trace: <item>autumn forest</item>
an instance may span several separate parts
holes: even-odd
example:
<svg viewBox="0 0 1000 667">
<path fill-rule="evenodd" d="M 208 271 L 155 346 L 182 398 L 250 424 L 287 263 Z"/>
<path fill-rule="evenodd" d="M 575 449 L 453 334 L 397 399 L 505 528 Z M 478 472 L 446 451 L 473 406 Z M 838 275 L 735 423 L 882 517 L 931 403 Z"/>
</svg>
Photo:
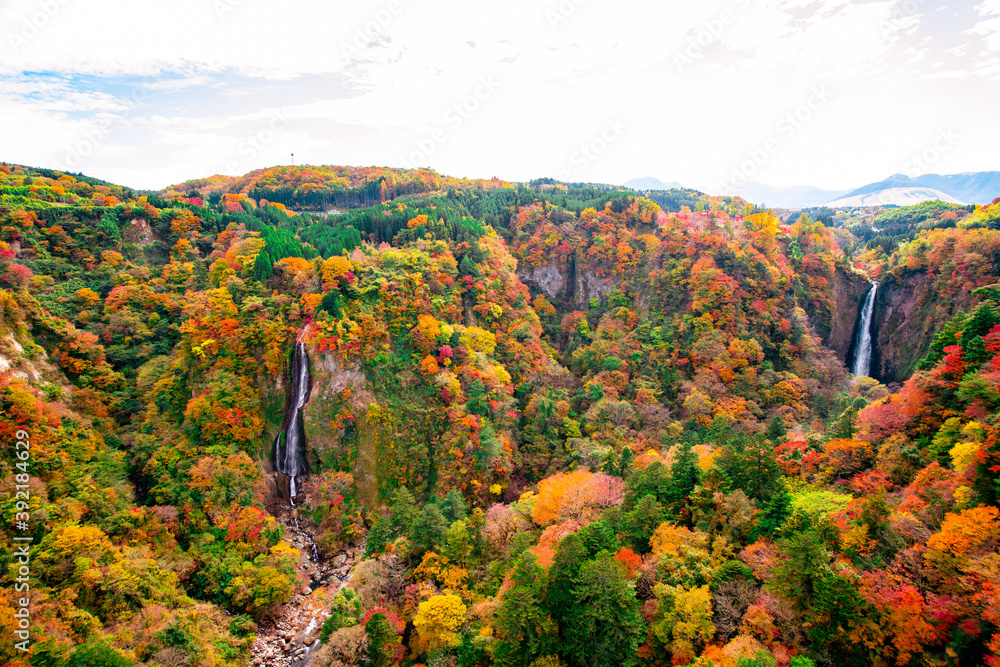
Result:
<svg viewBox="0 0 1000 667">
<path fill-rule="evenodd" d="M 461 179 L 421 170 L 362 167 L 281 167 L 188 181 L 160 191 L 140 191 L 78 174 L 0 163 L 0 567 L 0 664 L 16 667 L 233 667 L 242 666 L 641 667 L 1000 666 L 1000 202 L 788 211 L 684 189 L 644 191 L 595 184 Z M 850 372 L 865 334 L 872 345 L 867 376 Z M 870 294 L 871 327 L 858 325 Z M 30 575 L 17 554 L 30 544 Z"/>
</svg>

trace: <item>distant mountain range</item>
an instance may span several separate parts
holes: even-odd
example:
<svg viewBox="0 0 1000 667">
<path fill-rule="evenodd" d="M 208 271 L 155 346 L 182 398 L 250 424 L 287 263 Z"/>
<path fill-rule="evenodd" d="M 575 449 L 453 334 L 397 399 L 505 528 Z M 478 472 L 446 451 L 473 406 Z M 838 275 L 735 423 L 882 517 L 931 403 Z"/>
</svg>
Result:
<svg viewBox="0 0 1000 667">
<path fill-rule="evenodd" d="M 803 208 L 820 206 L 841 207 L 887 205 L 909 205 L 923 201 L 937 199 L 959 204 L 986 204 L 1000 196 L 1000 171 L 944 175 L 927 174 L 916 177 L 896 174 L 882 181 L 869 184 L 853 190 L 827 190 L 811 186 L 774 187 L 752 181 L 714 194 L 735 195 L 754 203 L 776 208 Z M 676 183 L 665 183 L 653 177 L 628 180 L 625 185 L 637 190 L 669 189 L 682 186 Z"/>
<path fill-rule="evenodd" d="M 963 205 L 967 203 L 949 195 L 941 190 L 925 187 L 889 187 L 868 192 L 856 191 L 826 204 L 832 208 L 864 206 L 899 205 L 911 205 L 930 200 L 939 200 L 955 204 Z"/>
<path fill-rule="evenodd" d="M 668 190 L 676 188 L 683 188 L 684 186 L 677 182 L 664 182 L 654 177 L 646 177 L 633 179 L 626 182 L 624 186 L 637 190 Z"/>
<path fill-rule="evenodd" d="M 734 195 L 742 198 L 749 202 L 773 208 L 802 208 L 820 205 L 846 195 L 851 191 L 843 190 L 827 190 L 811 186 L 800 186 L 774 187 L 754 182 L 747 182 L 742 185 L 718 194 Z"/>
</svg>

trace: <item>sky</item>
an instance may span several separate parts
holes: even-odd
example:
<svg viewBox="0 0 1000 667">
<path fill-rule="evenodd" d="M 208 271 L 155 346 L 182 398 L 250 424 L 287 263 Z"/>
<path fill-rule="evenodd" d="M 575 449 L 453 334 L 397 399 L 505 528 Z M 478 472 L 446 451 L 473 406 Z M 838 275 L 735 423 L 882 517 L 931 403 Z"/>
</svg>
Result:
<svg viewBox="0 0 1000 667">
<path fill-rule="evenodd" d="M 214 174 L 239 175 L 258 168 L 288 163 L 428 167 L 447 175 L 520 181 L 543 177 L 615 184 L 646 175 L 715 193 L 749 181 L 847 190 L 896 174 L 953 173 L 999 169 L 1000 0 L 709 0 L 705 2 L 605 0 L 170 0 L 3 0 L 0 14 L 0 160 L 85 174 L 136 188 L 153 189 Z"/>
</svg>

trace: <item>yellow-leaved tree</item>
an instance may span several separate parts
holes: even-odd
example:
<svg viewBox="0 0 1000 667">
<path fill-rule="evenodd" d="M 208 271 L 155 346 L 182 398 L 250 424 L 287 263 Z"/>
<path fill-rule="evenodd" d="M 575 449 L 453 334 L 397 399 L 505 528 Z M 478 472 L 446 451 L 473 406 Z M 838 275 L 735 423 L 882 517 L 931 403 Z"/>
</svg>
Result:
<svg viewBox="0 0 1000 667">
<path fill-rule="evenodd" d="M 438 649 L 456 646 L 460 640 L 457 631 L 465 621 L 467 608 L 458 595 L 448 594 L 434 596 L 419 604 L 414 623 L 419 635 L 419 646 L 421 651 L 433 651 Z"/>
</svg>

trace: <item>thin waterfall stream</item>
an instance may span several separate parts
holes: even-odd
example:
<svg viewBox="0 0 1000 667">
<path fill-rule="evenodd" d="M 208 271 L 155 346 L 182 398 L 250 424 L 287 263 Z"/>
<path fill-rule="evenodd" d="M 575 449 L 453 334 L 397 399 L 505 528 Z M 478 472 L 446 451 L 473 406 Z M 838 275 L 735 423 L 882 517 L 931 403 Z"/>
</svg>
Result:
<svg viewBox="0 0 1000 667">
<path fill-rule="evenodd" d="M 304 342 L 300 339 L 296 344 L 292 360 L 292 372 L 294 384 L 291 406 L 292 406 L 285 429 L 275 440 L 275 467 L 290 478 L 289 487 L 290 502 L 294 508 L 294 499 L 297 494 L 297 476 L 305 470 L 305 442 L 302 415 L 302 410 L 308 398 L 310 391 L 309 361 Z"/>
<path fill-rule="evenodd" d="M 871 328 L 878 285 L 877 281 L 872 281 L 860 318 L 857 334 L 854 358 L 851 371 L 856 376 L 869 376 L 871 371 L 872 342 Z"/>
<path fill-rule="evenodd" d="M 292 360 L 292 376 L 294 384 L 291 400 L 291 409 L 285 430 L 278 435 L 275 441 L 275 464 L 277 469 L 289 477 L 289 500 L 292 511 L 292 517 L 297 531 L 306 536 L 310 544 L 314 563 L 319 561 L 318 548 L 312 536 L 301 529 L 295 499 L 298 492 L 297 481 L 299 475 L 306 471 L 305 454 L 305 440 L 302 410 L 308 399 L 311 387 L 311 379 L 309 371 L 309 358 L 302 338 L 296 342 Z"/>
</svg>

